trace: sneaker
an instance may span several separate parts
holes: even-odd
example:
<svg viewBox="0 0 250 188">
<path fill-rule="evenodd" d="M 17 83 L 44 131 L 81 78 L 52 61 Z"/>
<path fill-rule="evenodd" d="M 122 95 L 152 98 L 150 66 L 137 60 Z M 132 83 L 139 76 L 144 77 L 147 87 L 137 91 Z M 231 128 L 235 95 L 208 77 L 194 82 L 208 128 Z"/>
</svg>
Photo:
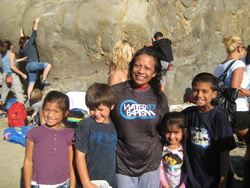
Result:
<svg viewBox="0 0 250 188">
<path fill-rule="evenodd" d="M 238 146 L 238 147 L 242 148 L 246 148 L 246 144 L 245 141 L 239 141 Z"/>
<path fill-rule="evenodd" d="M 0 119 L 1 118 L 7 117 L 7 113 L 6 112 L 2 112 L 0 115 Z"/>
<path fill-rule="evenodd" d="M 51 83 L 45 80 L 42 82 L 42 85 L 46 86 L 50 86 L 51 84 Z"/>
<path fill-rule="evenodd" d="M 173 65 L 171 64 L 169 64 L 168 69 L 170 72 L 173 68 Z"/>
</svg>

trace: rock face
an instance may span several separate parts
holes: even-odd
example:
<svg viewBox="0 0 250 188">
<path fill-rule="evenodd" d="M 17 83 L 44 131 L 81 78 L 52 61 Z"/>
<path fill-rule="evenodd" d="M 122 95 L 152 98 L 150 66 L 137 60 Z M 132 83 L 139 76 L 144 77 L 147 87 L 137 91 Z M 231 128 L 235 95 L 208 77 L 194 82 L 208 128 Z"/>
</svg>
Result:
<svg viewBox="0 0 250 188">
<path fill-rule="evenodd" d="M 108 57 L 115 43 L 121 39 L 126 39 L 134 43 L 137 49 L 142 48 L 146 42 L 149 42 L 156 31 L 161 31 L 164 35 L 173 41 L 174 69 L 167 73 L 166 82 L 167 80 L 166 93 L 170 104 L 182 103 L 184 97 L 189 95 L 191 80 L 198 72 L 208 72 L 213 73 L 216 66 L 227 57 L 222 41 L 223 35 L 239 35 L 243 37 L 248 45 L 250 39 L 249 14 L 250 0 L 244 0 L 239 1 L 231 0 L 212 0 L 208 1 L 200 0 L 103 0 L 23 0 L 18 1 L 12 0 L 1 0 L 0 5 L 0 39 L 10 39 L 14 44 L 14 50 L 18 55 L 19 26 L 22 25 L 26 35 L 30 35 L 32 31 L 33 22 L 36 17 L 40 16 L 41 18 L 38 28 L 38 35 L 36 41 L 37 48 L 41 62 L 48 62 L 52 64 L 52 69 L 49 75 L 48 80 L 52 82 L 51 86 L 43 89 L 54 88 L 66 92 L 72 90 L 78 90 L 86 91 L 89 85 L 95 82 L 107 82 L 108 74 Z"/>
</svg>

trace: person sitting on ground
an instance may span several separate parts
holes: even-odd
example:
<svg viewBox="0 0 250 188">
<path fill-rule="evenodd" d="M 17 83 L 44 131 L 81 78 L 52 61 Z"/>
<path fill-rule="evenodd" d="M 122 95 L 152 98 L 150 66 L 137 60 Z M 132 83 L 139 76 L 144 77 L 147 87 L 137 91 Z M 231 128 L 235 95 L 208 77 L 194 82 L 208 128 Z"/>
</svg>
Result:
<svg viewBox="0 0 250 188">
<path fill-rule="evenodd" d="M 32 107 L 33 112 L 31 116 L 34 123 L 35 124 L 41 125 L 40 122 L 40 111 L 42 107 L 44 99 L 44 96 L 46 95 L 43 95 L 41 90 L 37 88 L 33 89 L 30 95 L 31 105 L 31 109 Z"/>
<path fill-rule="evenodd" d="M 3 68 L 2 87 L 2 89 L 0 103 L 1 107 L 5 102 L 10 90 L 10 87 L 8 87 L 8 84 L 6 80 L 6 76 L 9 75 L 10 75 L 11 81 L 11 86 L 13 87 L 17 100 L 17 102 L 19 102 L 23 103 L 25 99 L 24 98 L 23 94 L 22 85 L 17 74 L 21 75 L 24 79 L 27 79 L 27 75 L 20 71 L 16 66 L 17 62 L 23 61 L 27 58 L 25 57 L 20 59 L 16 59 L 15 57 L 15 53 L 12 52 L 13 46 L 13 44 L 8 40 L 4 41 L 2 41 L 0 47 L 0 51 L 2 60 Z"/>
<path fill-rule="evenodd" d="M 98 183 L 93 180 L 105 180 L 108 187 L 108 183 L 112 188 L 116 188 L 116 152 L 117 134 L 114 125 L 110 119 L 109 115 L 111 110 L 113 110 L 116 99 L 115 91 L 112 87 L 107 84 L 95 83 L 88 88 L 85 99 L 86 104 L 90 111 L 90 117 L 84 119 L 80 122 L 77 131 L 76 129 L 75 142 L 76 140 L 75 147 L 75 159 L 78 172 L 81 182 L 83 187 L 93 188 L 97 188 Z"/>
<path fill-rule="evenodd" d="M 151 42 L 149 42 L 144 46 L 149 47 L 153 46 L 157 48 L 160 60 L 161 60 L 162 68 L 162 74 L 161 85 L 161 89 L 164 93 L 166 83 L 165 78 L 167 69 L 168 70 L 172 70 L 173 66 L 171 63 L 174 59 L 173 60 L 173 55 L 171 45 L 173 44 L 171 40 L 167 38 L 163 38 L 163 34 L 160 32 L 156 32 L 154 36 L 155 41 Z"/>
<path fill-rule="evenodd" d="M 47 86 L 51 85 L 46 79 L 49 72 L 50 72 L 51 68 L 51 64 L 47 63 L 38 63 L 38 56 L 37 51 L 34 44 L 37 33 L 38 24 L 40 20 L 39 16 L 38 18 L 35 19 L 35 22 L 33 27 L 33 31 L 31 37 L 27 36 L 24 36 L 24 33 L 22 27 L 20 27 L 20 41 L 19 39 L 20 52 L 24 54 L 28 58 L 27 61 L 26 69 L 28 73 L 29 79 L 29 85 L 27 91 L 28 98 L 30 98 L 30 94 L 34 87 L 36 78 L 36 71 L 40 70 L 44 70 L 43 71 L 42 85 Z"/>
<path fill-rule="evenodd" d="M 126 40 L 119 40 L 115 45 L 111 54 L 110 55 L 110 62 L 109 73 L 108 84 L 111 86 L 125 81 L 128 80 L 128 65 L 132 59 L 134 51 L 135 51 L 134 45 L 129 42 Z"/>
</svg>

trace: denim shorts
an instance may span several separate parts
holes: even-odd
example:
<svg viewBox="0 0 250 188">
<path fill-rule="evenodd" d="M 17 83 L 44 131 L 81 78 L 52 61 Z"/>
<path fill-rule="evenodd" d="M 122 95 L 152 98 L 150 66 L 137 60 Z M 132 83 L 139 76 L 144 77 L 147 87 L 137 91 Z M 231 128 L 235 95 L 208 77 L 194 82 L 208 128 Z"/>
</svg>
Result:
<svg viewBox="0 0 250 188">
<path fill-rule="evenodd" d="M 28 73 L 29 79 L 29 83 L 35 83 L 36 77 L 36 71 L 40 70 L 44 70 L 49 64 L 50 63 L 36 62 L 28 62 L 26 66 L 26 70 Z"/>
</svg>

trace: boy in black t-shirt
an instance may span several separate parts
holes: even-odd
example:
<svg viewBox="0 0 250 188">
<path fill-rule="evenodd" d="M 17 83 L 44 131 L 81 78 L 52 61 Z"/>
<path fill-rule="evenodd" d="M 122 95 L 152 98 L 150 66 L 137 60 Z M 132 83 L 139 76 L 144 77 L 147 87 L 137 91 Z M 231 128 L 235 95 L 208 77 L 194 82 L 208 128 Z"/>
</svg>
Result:
<svg viewBox="0 0 250 188">
<path fill-rule="evenodd" d="M 173 66 L 171 63 L 173 61 L 173 57 L 172 48 L 171 49 L 172 42 L 171 40 L 167 38 L 163 38 L 163 34 L 160 32 L 156 32 L 154 36 L 155 41 L 147 43 L 145 46 L 148 47 L 155 46 L 158 51 L 158 55 L 161 61 L 162 69 L 161 89 L 164 93 L 165 88 L 166 80 L 165 82 L 166 71 L 168 70 L 172 70 Z"/>
<path fill-rule="evenodd" d="M 116 150 L 117 136 L 114 124 L 112 122 L 109 117 L 110 113 L 114 106 L 116 99 L 115 93 L 114 89 L 110 86 L 106 84 L 94 83 L 87 89 L 85 100 L 90 112 L 90 117 L 86 118 L 79 123 L 79 126 L 76 132 L 75 140 L 76 142 L 75 146 L 76 148 L 76 164 L 79 176 L 83 187 L 97 187 L 96 185 L 103 186 L 106 182 L 106 187 L 113 186 L 111 187 L 116 188 L 116 164 L 115 166 L 116 158 Z M 104 182 L 96 181 L 92 180 L 105 180 L 104 184 L 101 184 Z"/>
<path fill-rule="evenodd" d="M 215 77 L 209 73 L 200 73 L 193 78 L 192 85 L 192 93 L 193 101 L 197 106 L 190 107 L 182 111 L 187 117 L 187 132 L 188 138 L 184 146 L 184 161 L 188 176 L 188 187 L 200 188 L 223 187 L 231 187 L 229 183 L 233 178 L 233 172 L 231 175 L 229 151 L 236 147 L 230 123 L 226 115 L 216 107 L 211 105 L 211 100 L 217 96 L 217 82 Z"/>
</svg>

